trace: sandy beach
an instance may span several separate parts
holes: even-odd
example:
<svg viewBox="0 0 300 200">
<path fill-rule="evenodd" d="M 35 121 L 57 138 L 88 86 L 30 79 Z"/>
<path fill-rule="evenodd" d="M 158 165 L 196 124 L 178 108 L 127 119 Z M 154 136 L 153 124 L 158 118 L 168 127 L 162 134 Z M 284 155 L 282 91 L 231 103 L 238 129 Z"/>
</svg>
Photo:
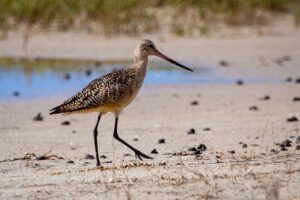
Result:
<svg viewBox="0 0 300 200">
<path fill-rule="evenodd" d="M 267 78 L 271 81 L 257 83 L 245 82 L 241 85 L 235 83 L 229 84 L 206 84 L 152 85 L 143 87 L 137 97 L 120 116 L 119 133 L 121 138 L 155 159 L 141 161 L 137 160 L 132 151 L 112 138 L 114 118 L 112 114 L 105 115 L 100 121 L 99 144 L 102 167 L 95 168 L 95 159 L 86 159 L 87 154 L 94 155 L 92 131 L 96 122 L 97 114 L 59 116 L 48 116 L 49 110 L 63 101 L 66 97 L 52 97 L 48 99 L 35 99 L 30 101 L 16 100 L 0 102 L 0 173 L 0 199 L 170 199 L 300 199 L 300 134 L 299 130 L 300 110 L 300 84 L 296 82 L 300 77 L 300 29 L 294 28 L 279 29 L 272 28 L 262 35 L 252 34 L 242 34 L 230 37 L 217 36 L 194 38 L 181 38 L 165 35 L 144 35 L 137 38 L 118 37 L 109 39 L 98 36 L 79 33 L 37 33 L 30 39 L 26 53 L 22 49 L 22 36 L 19 32 L 12 33 L 5 39 L 0 41 L 0 57 L 58 58 L 97 59 L 102 60 L 131 59 L 136 42 L 141 38 L 149 38 L 156 42 L 159 49 L 171 57 L 191 65 L 196 69 L 195 63 L 218 67 L 220 76 L 235 76 L 242 80 L 245 75 L 255 78 Z M 39 112 L 43 115 L 43 121 L 32 120 Z M 221 59 L 229 63 L 227 67 L 220 66 Z M 197 154 L 192 147 L 202 149 Z M 61 125 L 66 121 L 70 121 L 70 125 Z M 196 130 L 194 134 L 188 134 L 192 129 Z M 161 139 L 165 139 L 165 143 L 157 143 Z M 158 154 L 150 154 L 155 148 Z M 285 81 L 290 76 L 290 82 Z"/>
</svg>

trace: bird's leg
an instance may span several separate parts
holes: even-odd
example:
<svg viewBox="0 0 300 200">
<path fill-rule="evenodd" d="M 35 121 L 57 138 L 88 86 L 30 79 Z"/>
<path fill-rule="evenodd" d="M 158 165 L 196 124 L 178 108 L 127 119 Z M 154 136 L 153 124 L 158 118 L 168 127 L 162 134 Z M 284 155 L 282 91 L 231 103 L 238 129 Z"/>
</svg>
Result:
<svg viewBox="0 0 300 200">
<path fill-rule="evenodd" d="M 145 158 L 149 159 L 153 159 L 153 158 L 147 155 L 146 155 L 133 147 L 127 143 L 122 139 L 119 137 L 117 129 L 118 123 L 118 117 L 116 117 L 115 120 L 114 135 L 113 133 L 114 138 L 128 147 L 132 150 L 134 151 L 136 157 L 140 159 L 141 161 L 143 156 L 143 158 Z"/>
<path fill-rule="evenodd" d="M 100 162 L 98 152 L 98 144 L 97 140 L 98 132 L 97 128 L 98 130 L 98 125 L 101 117 L 101 113 L 99 113 L 99 114 L 96 125 L 93 132 L 94 134 L 94 140 L 96 155 L 97 166 L 100 166 Z"/>
</svg>

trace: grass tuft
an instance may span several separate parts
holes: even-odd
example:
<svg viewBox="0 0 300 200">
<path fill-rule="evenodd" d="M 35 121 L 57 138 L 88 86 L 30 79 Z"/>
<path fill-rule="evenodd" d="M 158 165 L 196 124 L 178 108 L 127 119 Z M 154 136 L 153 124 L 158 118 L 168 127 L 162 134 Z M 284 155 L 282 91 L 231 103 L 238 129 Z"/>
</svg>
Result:
<svg viewBox="0 0 300 200">
<path fill-rule="evenodd" d="M 171 18 L 171 31 L 177 35 L 182 35 L 186 33 L 185 26 L 186 20 L 178 20 L 178 18 L 184 18 L 185 12 L 189 12 L 191 9 L 197 11 L 197 19 L 194 20 L 198 22 L 217 20 L 222 20 L 227 23 L 233 25 L 238 25 L 250 23 L 255 23 L 261 20 L 260 16 L 257 16 L 258 11 L 265 12 L 273 12 L 277 13 L 284 12 L 293 14 L 295 20 L 295 24 L 299 25 L 300 21 L 299 0 L 187 0 L 183 1 L 179 0 L 151 0 L 147 1 L 133 0 L 70 0 L 66 1 L 56 0 L 0 0 L 0 29 L 2 33 L 21 25 L 25 25 L 26 27 L 37 26 L 41 28 L 54 28 L 60 30 L 64 30 L 72 28 L 77 28 L 90 30 L 96 32 L 99 28 L 104 35 L 121 34 L 135 35 L 141 32 L 151 32 L 159 28 L 157 25 L 160 20 L 157 16 L 155 11 L 165 9 L 171 9 L 178 14 Z M 201 23 L 197 23 L 195 28 L 199 30 L 202 34 L 206 34 L 208 28 L 201 26 Z"/>
</svg>

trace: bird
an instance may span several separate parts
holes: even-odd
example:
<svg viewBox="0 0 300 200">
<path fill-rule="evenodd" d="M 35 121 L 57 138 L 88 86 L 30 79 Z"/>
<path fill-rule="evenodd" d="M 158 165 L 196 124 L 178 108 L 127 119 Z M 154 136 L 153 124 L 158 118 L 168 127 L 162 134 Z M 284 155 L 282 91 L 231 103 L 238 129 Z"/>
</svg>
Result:
<svg viewBox="0 0 300 200">
<path fill-rule="evenodd" d="M 187 67 L 168 57 L 159 51 L 151 40 L 145 39 L 139 41 L 134 52 L 134 61 L 132 66 L 128 67 L 124 67 L 120 69 L 99 77 L 92 81 L 78 93 L 64 101 L 62 104 L 50 110 L 50 115 L 57 114 L 89 113 L 94 112 L 98 113 L 97 121 L 93 131 L 96 159 L 96 166 L 100 166 L 97 137 L 98 137 L 98 126 L 102 115 L 103 115 L 109 112 L 114 113 L 115 119 L 113 137 L 117 140 L 125 145 L 135 153 L 136 158 L 142 160 L 142 158 L 149 159 L 153 159 L 153 158 L 143 153 L 129 144 L 121 138 L 119 137 L 118 130 L 118 121 L 121 111 L 132 102 L 143 84 L 147 69 L 148 57 L 152 55 L 157 56 L 188 71 L 193 71 L 193 69 Z"/>
</svg>

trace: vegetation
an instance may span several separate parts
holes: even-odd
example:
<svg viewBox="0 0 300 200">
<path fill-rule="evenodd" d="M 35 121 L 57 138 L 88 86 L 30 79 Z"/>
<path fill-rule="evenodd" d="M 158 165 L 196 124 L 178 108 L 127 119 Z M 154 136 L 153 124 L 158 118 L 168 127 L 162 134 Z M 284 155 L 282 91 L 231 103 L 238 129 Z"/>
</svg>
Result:
<svg viewBox="0 0 300 200">
<path fill-rule="evenodd" d="M 190 13 L 196 13 L 194 21 L 189 25 L 205 34 L 209 32 L 207 26 L 207 22 L 221 20 L 231 25 L 255 24 L 262 21 L 262 13 L 266 12 L 283 13 L 290 13 L 294 15 L 295 19 L 295 25 L 299 24 L 300 0 L 183 0 L 91 0 L 69 0 L 65 1 L 59 0 L 0 0 L 0 31 L 6 31 L 22 25 L 29 29 L 33 26 L 45 29 L 56 29 L 60 30 L 73 29 L 84 29 L 90 32 L 100 32 L 108 35 L 121 33 L 124 34 L 136 34 L 140 32 L 150 32 L 158 29 L 161 18 L 158 18 L 158 11 L 169 9 L 173 11 L 169 15 L 171 21 L 170 30 L 179 35 L 185 34 L 186 19 Z"/>
</svg>

